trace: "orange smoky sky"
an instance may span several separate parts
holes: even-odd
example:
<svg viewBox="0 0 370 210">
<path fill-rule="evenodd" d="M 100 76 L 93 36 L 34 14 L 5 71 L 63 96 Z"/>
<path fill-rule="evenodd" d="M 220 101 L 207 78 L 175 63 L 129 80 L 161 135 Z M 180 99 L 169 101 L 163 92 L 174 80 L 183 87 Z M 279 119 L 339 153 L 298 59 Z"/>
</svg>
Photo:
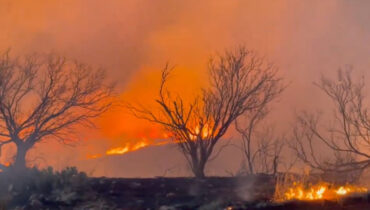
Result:
<svg viewBox="0 0 370 210">
<path fill-rule="evenodd" d="M 177 67 L 170 81 L 170 88 L 190 98 L 195 96 L 199 89 L 207 85 L 206 66 L 209 56 L 228 48 L 243 44 L 276 64 L 289 87 L 274 106 L 269 120 L 278 126 L 278 130 L 282 132 L 288 131 L 294 111 L 309 107 L 318 108 L 325 103 L 325 98 L 311 84 L 323 74 L 332 75 L 337 69 L 351 63 L 359 74 L 366 74 L 370 65 L 368 57 L 370 53 L 370 14 L 368 10 L 370 2 L 363 0 L 354 1 L 338 0 L 321 1 L 269 0 L 208 0 L 202 1 L 188 0 L 184 1 L 162 0 L 112 0 L 108 1 L 94 0 L 0 0 L 0 49 L 12 48 L 12 54 L 25 54 L 33 52 L 54 52 L 96 66 L 105 68 L 111 79 L 117 81 L 119 93 L 122 100 L 152 106 L 159 86 L 160 70 L 168 62 Z M 42 158 L 42 164 L 58 167 L 74 164 L 85 170 L 90 170 L 83 161 L 90 155 L 103 154 L 107 149 L 137 143 L 143 139 L 152 142 L 165 137 L 160 127 L 134 117 L 121 107 L 116 107 L 97 120 L 98 130 L 80 128 L 82 141 L 71 147 L 66 147 L 56 143 L 42 143 L 33 152 Z M 143 176 L 159 175 L 149 160 L 143 169 L 138 170 Z M 111 173 L 94 163 L 100 175 L 122 175 L 118 172 Z M 142 160 L 154 159 L 150 154 L 142 152 Z M 225 154 L 223 159 L 238 162 Z M 174 149 L 166 155 L 178 152 Z M 122 166 L 122 170 L 133 170 Z"/>
</svg>

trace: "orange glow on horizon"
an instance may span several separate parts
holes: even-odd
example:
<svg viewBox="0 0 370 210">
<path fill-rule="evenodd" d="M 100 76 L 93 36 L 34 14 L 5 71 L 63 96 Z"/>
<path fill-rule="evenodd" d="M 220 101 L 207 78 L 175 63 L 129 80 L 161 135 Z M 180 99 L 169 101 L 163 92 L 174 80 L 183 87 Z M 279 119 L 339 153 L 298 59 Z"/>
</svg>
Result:
<svg viewBox="0 0 370 210">
<path fill-rule="evenodd" d="M 177 140 L 171 139 L 171 134 L 167 132 L 163 132 L 160 137 L 161 137 L 162 141 L 154 141 L 153 138 L 142 137 L 139 141 L 135 141 L 135 143 L 127 143 L 126 142 L 124 146 L 121 146 L 113 147 L 107 150 L 106 151 L 104 155 L 121 155 L 141 149 L 150 146 L 156 146 L 173 143 L 178 143 L 181 141 Z M 193 132 L 195 134 L 189 134 L 189 136 L 191 140 L 196 140 L 198 136 L 202 139 L 206 139 L 210 134 L 210 129 L 208 125 L 204 125 L 206 126 L 203 126 L 202 130 L 200 130 L 200 126 L 196 126 Z M 87 155 L 87 159 L 94 159 L 99 158 L 104 156 L 101 154 L 95 154 L 93 155 Z M 147 134 L 148 137 L 152 134 Z"/>
<path fill-rule="evenodd" d="M 150 145 L 157 145 L 171 143 L 168 141 L 155 142 L 156 139 L 169 139 L 170 135 L 164 131 L 163 127 L 157 124 L 141 119 L 136 118 L 129 110 L 121 107 L 111 109 L 97 120 L 102 137 L 106 139 L 109 150 L 100 153 L 103 155 L 118 155 L 137 150 Z M 158 95 L 161 73 L 161 68 L 154 69 L 150 68 L 144 68 L 134 77 L 125 90 L 120 96 L 121 101 L 143 106 L 155 110 L 159 108 L 155 101 Z M 198 72 L 187 68 L 178 66 L 173 71 L 168 81 L 167 88 L 176 95 L 179 94 L 186 101 L 192 101 L 196 95 L 196 93 L 200 93 L 201 89 L 205 85 L 205 81 L 200 79 Z M 94 157 L 88 154 L 89 159 Z M 188 86 L 191 82 L 191 87 Z"/>
</svg>

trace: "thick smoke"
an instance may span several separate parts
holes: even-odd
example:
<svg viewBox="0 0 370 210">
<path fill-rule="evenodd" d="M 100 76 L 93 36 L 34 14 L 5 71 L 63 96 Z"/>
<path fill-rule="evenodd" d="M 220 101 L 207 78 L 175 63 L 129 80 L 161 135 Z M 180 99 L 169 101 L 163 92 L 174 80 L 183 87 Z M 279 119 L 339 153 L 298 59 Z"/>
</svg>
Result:
<svg viewBox="0 0 370 210">
<path fill-rule="evenodd" d="M 184 89 L 190 86 L 200 87 L 205 73 L 206 62 L 209 55 L 240 44 L 255 50 L 279 66 L 281 73 L 290 85 L 274 108 L 270 118 L 271 122 L 277 124 L 282 133 L 288 130 L 294 110 L 322 107 L 327 101 L 312 84 L 321 74 L 332 75 L 341 66 L 351 64 L 359 74 L 365 74 L 370 64 L 368 57 L 370 50 L 370 26 L 368 8 L 370 2 L 365 0 L 351 1 L 341 0 L 333 1 L 282 1 L 225 0 L 215 1 L 183 1 L 161 0 L 156 1 L 140 0 L 111 1 L 89 0 L 68 0 L 58 1 L 36 0 L 0 0 L 0 49 L 12 48 L 12 54 L 25 54 L 33 52 L 54 52 L 107 69 L 111 77 L 118 81 L 120 91 L 124 99 L 144 98 L 149 100 L 155 92 L 158 71 L 167 61 L 176 64 L 184 78 L 179 89 Z M 40 145 L 33 153 L 43 157 L 40 165 L 49 164 L 59 167 L 72 164 L 81 165 L 82 169 L 100 171 L 96 175 L 149 176 L 161 175 L 160 169 L 151 163 L 156 161 L 151 152 L 138 152 L 139 158 L 150 160 L 142 164 L 126 167 L 118 161 L 107 161 L 101 160 L 85 165 L 84 160 L 88 154 L 103 153 L 108 148 L 139 140 L 148 133 L 154 133 L 158 130 L 141 121 L 136 120 L 122 110 L 114 110 L 98 121 L 101 131 L 93 133 L 82 130 L 84 141 L 72 149 L 56 145 Z M 232 152 L 226 152 L 221 157 L 221 164 L 212 163 L 209 170 L 216 174 L 239 167 L 239 156 L 235 157 Z M 173 148 L 162 157 L 169 157 L 178 152 Z M 114 168 L 120 167 L 119 171 L 105 170 L 102 166 Z M 59 152 L 50 153 L 50 146 Z M 143 131 L 139 136 L 138 131 Z"/>
</svg>

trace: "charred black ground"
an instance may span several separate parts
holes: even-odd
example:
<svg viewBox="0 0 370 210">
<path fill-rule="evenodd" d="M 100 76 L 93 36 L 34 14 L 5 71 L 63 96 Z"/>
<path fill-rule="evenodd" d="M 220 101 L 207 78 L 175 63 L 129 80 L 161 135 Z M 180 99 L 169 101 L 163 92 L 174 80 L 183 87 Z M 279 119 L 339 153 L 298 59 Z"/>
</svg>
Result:
<svg viewBox="0 0 370 210">
<path fill-rule="evenodd" d="M 272 201 L 275 189 L 275 177 L 261 174 L 256 176 L 240 177 L 212 177 L 203 179 L 187 178 L 157 178 L 143 179 L 137 178 L 133 179 L 119 178 L 89 178 L 83 173 L 78 172 L 75 168 L 69 168 L 59 172 L 55 172 L 51 169 L 40 171 L 35 169 L 27 171 L 19 175 L 12 175 L 8 173 L 0 173 L 0 195 L 1 209 L 13 209 L 17 208 L 26 209 L 141 209 L 250 209 L 344 209 L 370 209 L 370 194 L 358 195 L 335 201 L 322 200 L 318 201 L 292 201 L 280 203 Z"/>
</svg>

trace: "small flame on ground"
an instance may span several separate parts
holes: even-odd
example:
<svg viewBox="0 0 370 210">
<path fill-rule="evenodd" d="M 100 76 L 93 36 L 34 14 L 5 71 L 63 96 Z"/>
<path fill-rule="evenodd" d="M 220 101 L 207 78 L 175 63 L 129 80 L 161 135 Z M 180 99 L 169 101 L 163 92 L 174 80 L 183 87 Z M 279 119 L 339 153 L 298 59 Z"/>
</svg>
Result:
<svg viewBox="0 0 370 210">
<path fill-rule="evenodd" d="M 302 184 L 300 184 L 294 183 L 294 187 L 292 187 L 288 188 L 286 192 L 284 194 L 284 199 L 282 200 L 310 200 L 331 199 L 335 199 L 341 196 L 347 195 L 353 193 L 364 193 L 368 192 L 367 188 L 350 185 L 340 186 L 334 186 L 333 184 L 325 183 L 321 183 L 304 188 Z"/>
<path fill-rule="evenodd" d="M 348 187 L 346 190 L 346 188 L 342 186 L 335 192 L 339 195 L 344 195 L 348 193 L 349 191 L 350 193 L 350 189 Z"/>
</svg>

